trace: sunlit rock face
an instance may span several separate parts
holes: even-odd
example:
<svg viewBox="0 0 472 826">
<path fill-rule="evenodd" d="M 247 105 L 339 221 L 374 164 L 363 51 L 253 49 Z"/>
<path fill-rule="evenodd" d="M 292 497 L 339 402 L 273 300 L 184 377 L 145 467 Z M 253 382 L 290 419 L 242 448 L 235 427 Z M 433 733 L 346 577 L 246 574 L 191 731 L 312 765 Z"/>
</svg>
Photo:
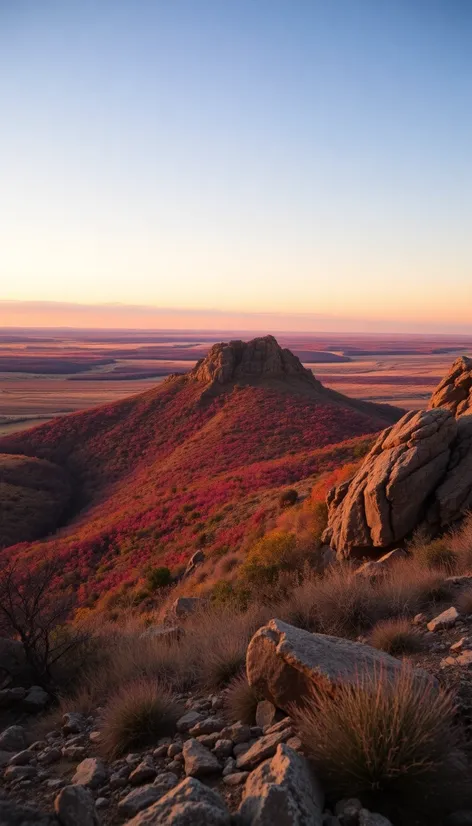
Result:
<svg viewBox="0 0 472 826">
<path fill-rule="evenodd" d="M 448 409 L 457 417 L 461 416 L 468 413 L 472 413 L 472 359 L 464 356 L 457 359 L 453 364 L 451 369 L 433 393 L 429 405 L 430 408 L 444 407 Z"/>
<path fill-rule="evenodd" d="M 304 368 L 301 362 L 290 350 L 281 348 L 273 336 L 269 335 L 246 342 L 240 340 L 220 343 L 213 345 L 205 359 L 199 362 L 190 375 L 197 380 L 222 384 L 226 384 L 234 381 L 257 378 L 280 378 L 292 376 L 303 379 L 317 386 L 321 386 L 310 370 Z"/>
<path fill-rule="evenodd" d="M 460 520 L 472 506 L 472 359 L 463 357 L 455 362 L 447 375 L 433 394 L 427 410 L 407 413 L 399 422 L 382 432 L 359 470 L 352 479 L 331 491 L 328 497 L 328 525 L 323 539 L 336 551 L 338 558 L 374 556 L 405 540 L 417 527 L 424 527 L 434 536 Z"/>
</svg>

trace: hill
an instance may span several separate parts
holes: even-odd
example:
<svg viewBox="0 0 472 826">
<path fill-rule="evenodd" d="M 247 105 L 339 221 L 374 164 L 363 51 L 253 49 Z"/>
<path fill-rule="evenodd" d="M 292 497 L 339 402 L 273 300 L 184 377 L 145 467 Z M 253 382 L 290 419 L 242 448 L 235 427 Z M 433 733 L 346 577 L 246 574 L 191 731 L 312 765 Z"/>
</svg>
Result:
<svg viewBox="0 0 472 826">
<path fill-rule="evenodd" d="M 205 358 L 187 375 L 174 375 L 148 392 L 106 406 L 57 419 L 32 430 L 0 439 L 0 452 L 54 463 L 66 473 L 72 484 L 69 522 L 48 539 L 11 547 L 5 554 L 26 560 L 32 565 L 51 550 L 63 560 L 64 580 L 77 590 L 80 603 L 94 605 L 104 593 L 136 585 L 147 566 L 168 565 L 174 571 L 185 564 L 196 549 L 204 547 L 207 554 L 218 559 L 254 537 L 272 512 L 282 489 L 296 483 L 300 492 L 309 488 L 318 474 L 332 470 L 360 456 L 366 448 L 366 437 L 396 420 L 402 412 L 391 407 L 355 401 L 323 387 L 289 350 L 281 349 L 272 336 L 245 342 L 216 343 Z"/>
</svg>

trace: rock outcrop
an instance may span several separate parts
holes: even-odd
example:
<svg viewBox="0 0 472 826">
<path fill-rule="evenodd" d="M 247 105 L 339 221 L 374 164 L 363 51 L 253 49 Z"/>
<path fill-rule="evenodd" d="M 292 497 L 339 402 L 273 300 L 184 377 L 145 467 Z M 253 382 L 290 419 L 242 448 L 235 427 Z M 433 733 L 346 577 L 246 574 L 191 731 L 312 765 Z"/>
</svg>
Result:
<svg viewBox="0 0 472 826">
<path fill-rule="evenodd" d="M 407 538 L 417 527 L 424 526 L 432 535 L 448 527 L 463 516 L 472 505 L 472 416 L 464 416 L 456 420 L 452 412 L 445 408 L 433 408 L 423 411 L 409 412 L 396 424 L 382 432 L 357 473 L 352 479 L 332 490 L 328 496 L 328 526 L 322 539 L 337 552 L 338 558 L 373 556 L 393 547 Z"/>
<path fill-rule="evenodd" d="M 223 385 L 232 382 L 242 381 L 257 378 L 278 378 L 295 377 L 306 381 L 320 388 L 321 384 L 314 377 L 311 371 L 303 367 L 299 359 L 288 349 L 281 348 L 273 336 L 269 335 L 246 342 L 239 340 L 214 344 L 205 359 L 198 362 L 190 374 L 192 378 L 205 382 Z"/>
<path fill-rule="evenodd" d="M 472 413 L 472 359 L 464 356 L 457 359 L 449 372 L 434 392 L 429 403 L 430 408 L 444 407 L 448 409 L 457 417 L 467 413 Z"/>
<path fill-rule="evenodd" d="M 328 635 L 311 633 L 274 619 L 257 631 L 250 642 L 247 652 L 246 664 L 248 681 L 258 695 L 270 700 L 274 705 L 287 711 L 309 694 L 314 686 L 326 691 L 335 691 L 340 684 L 355 684 L 361 674 L 374 677 L 380 670 L 389 678 L 395 678 L 401 672 L 402 664 L 398 659 L 367 645 Z M 434 679 L 421 670 L 416 670 L 417 679 L 422 681 Z"/>
</svg>

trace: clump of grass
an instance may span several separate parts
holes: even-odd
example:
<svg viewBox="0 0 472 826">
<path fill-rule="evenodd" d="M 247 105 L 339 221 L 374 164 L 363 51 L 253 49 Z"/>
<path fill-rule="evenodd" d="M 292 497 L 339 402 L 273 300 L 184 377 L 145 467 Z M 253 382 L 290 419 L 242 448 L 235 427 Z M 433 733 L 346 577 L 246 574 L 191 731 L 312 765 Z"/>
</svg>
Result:
<svg viewBox="0 0 472 826">
<path fill-rule="evenodd" d="M 268 618 L 270 612 L 262 610 L 254 605 L 244 612 L 223 609 L 205 612 L 189 626 L 185 634 L 186 645 L 198 651 L 199 661 L 199 683 L 208 691 L 217 690 L 225 686 L 244 670 L 248 643 L 255 632 Z"/>
<path fill-rule="evenodd" d="M 468 615 L 472 614 L 472 588 L 467 588 L 460 594 L 457 600 L 457 606 L 459 613 L 463 614 Z"/>
<path fill-rule="evenodd" d="M 154 744 L 159 737 L 174 733 L 176 721 L 183 711 L 171 690 L 151 680 L 142 679 L 126 685 L 110 698 L 104 711 L 101 724 L 102 741 L 100 746 L 103 756 L 110 761 L 134 749 L 141 748 Z"/>
<path fill-rule="evenodd" d="M 415 653 L 423 649 L 423 641 L 420 634 L 412 628 L 407 618 L 400 618 L 384 620 L 376 624 L 370 633 L 368 641 L 370 645 L 394 656 L 398 656 Z"/>
<path fill-rule="evenodd" d="M 374 675 L 359 675 L 354 685 L 343 684 L 333 693 L 314 692 L 308 705 L 292 711 L 302 742 L 326 791 L 336 799 L 340 797 L 359 797 L 367 807 L 373 805 L 385 810 L 392 806 L 400 810 L 420 804 L 425 808 L 442 804 L 446 806 L 454 799 L 450 784 L 461 776 L 457 747 L 458 738 L 454 723 L 455 707 L 451 696 L 439 689 L 431 682 L 418 680 L 414 672 L 404 667 L 394 679 L 383 670 Z M 453 753 L 456 759 L 452 768 L 450 759 Z"/>
<path fill-rule="evenodd" d="M 464 519 L 460 527 L 451 534 L 450 539 L 451 548 L 455 551 L 459 560 L 459 566 L 461 571 L 465 573 L 472 571 L 472 513 L 468 513 Z"/>
<path fill-rule="evenodd" d="M 439 538 L 429 542 L 423 541 L 419 541 L 411 545 L 410 550 L 415 561 L 429 569 L 435 569 L 444 571 L 451 574 L 456 568 L 458 563 L 458 559 L 457 555 L 446 538 Z"/>
<path fill-rule="evenodd" d="M 253 688 L 249 684 L 245 674 L 240 674 L 231 681 L 225 692 L 224 706 L 225 716 L 230 723 L 241 721 L 250 725 L 255 725 L 256 712 L 258 700 Z"/>
</svg>

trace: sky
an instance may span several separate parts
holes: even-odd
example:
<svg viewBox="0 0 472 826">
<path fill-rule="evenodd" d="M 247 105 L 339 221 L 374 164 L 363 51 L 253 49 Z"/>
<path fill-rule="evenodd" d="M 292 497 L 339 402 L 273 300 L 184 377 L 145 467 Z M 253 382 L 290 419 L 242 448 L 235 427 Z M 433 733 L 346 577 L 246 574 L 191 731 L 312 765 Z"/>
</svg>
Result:
<svg viewBox="0 0 472 826">
<path fill-rule="evenodd" d="M 262 323 L 280 330 L 393 330 L 472 333 L 472 49 L 472 2 L 466 0 L 69 0 L 0 0 L 0 325 L 50 326 L 107 326 L 260 329 Z"/>
</svg>

